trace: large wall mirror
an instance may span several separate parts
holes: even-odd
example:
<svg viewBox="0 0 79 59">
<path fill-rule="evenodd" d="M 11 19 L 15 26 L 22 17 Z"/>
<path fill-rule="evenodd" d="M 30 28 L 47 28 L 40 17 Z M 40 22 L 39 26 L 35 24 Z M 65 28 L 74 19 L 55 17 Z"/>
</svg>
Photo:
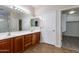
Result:
<svg viewBox="0 0 79 59">
<path fill-rule="evenodd" d="M 11 8 L 4 6 L 0 6 L 0 33 L 9 32 L 23 31 L 28 31 L 30 26 L 30 17 L 33 15 L 29 14 L 28 14 L 22 11 L 21 9 L 17 8 L 16 9 L 13 5 L 13 9 L 11 9 L 12 7 Z"/>
<path fill-rule="evenodd" d="M 10 31 L 9 30 L 8 26 L 9 28 L 8 20 L 8 16 L 10 16 L 10 12 L 8 11 L 11 11 L 7 8 L 3 6 L 0 6 L 0 33 L 6 32 Z"/>
<path fill-rule="evenodd" d="M 2 17 L 1 15 L 0 17 L 0 33 L 4 32 L 8 32 L 8 24 L 7 19 Z"/>
</svg>

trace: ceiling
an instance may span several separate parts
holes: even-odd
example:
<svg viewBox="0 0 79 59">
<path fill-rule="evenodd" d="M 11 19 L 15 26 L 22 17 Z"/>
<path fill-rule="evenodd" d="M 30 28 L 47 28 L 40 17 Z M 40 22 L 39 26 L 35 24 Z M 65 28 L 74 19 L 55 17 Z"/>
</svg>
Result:
<svg viewBox="0 0 79 59">
<path fill-rule="evenodd" d="M 75 11 L 74 15 L 75 14 L 79 14 L 79 7 L 77 8 L 73 8 L 66 10 L 62 11 L 63 14 L 69 14 L 70 11 Z"/>
<path fill-rule="evenodd" d="M 33 13 L 38 12 L 38 10 L 46 8 L 44 9 L 62 9 L 72 7 L 76 5 L 19 5 L 26 10 L 28 10 L 26 11 L 32 14 L 35 14 Z M 0 5 L 0 12 L 8 13 L 14 11 L 16 11 L 17 14 L 17 11 L 15 10 L 10 9 L 12 8 L 7 7 L 4 5 Z M 17 5 L 16 4 L 16 6 L 17 6 Z"/>
<path fill-rule="evenodd" d="M 78 6 L 76 5 L 32 5 L 32 7 L 36 8 L 34 9 L 39 9 L 44 7 L 48 7 L 54 9 L 65 8 L 74 6 Z"/>
</svg>

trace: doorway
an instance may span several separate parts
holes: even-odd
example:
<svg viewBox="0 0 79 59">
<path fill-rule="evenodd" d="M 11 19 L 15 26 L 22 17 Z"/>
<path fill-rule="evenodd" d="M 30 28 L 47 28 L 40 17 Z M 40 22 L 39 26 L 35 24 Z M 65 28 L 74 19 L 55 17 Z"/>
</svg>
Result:
<svg viewBox="0 0 79 59">
<path fill-rule="evenodd" d="M 79 8 L 71 8 L 73 9 L 63 10 L 61 13 L 61 22 L 62 24 L 61 23 L 62 29 L 62 47 L 65 48 L 77 51 L 79 52 Z"/>
</svg>

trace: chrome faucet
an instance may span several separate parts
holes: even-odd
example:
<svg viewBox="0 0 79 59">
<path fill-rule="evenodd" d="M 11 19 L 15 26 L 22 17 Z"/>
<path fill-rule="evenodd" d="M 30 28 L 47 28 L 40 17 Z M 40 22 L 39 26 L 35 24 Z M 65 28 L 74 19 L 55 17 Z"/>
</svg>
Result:
<svg viewBox="0 0 79 59">
<path fill-rule="evenodd" d="M 12 33 L 8 32 L 8 36 L 12 35 L 10 34 Z"/>
<path fill-rule="evenodd" d="M 10 36 L 11 35 L 10 30 L 10 21 L 8 16 L 7 20 L 8 28 L 8 36 Z"/>
</svg>

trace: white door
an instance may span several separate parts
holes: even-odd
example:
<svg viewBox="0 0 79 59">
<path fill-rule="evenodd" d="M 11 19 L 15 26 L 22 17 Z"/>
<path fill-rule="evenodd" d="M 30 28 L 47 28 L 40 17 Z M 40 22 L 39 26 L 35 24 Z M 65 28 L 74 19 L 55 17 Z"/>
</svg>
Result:
<svg viewBox="0 0 79 59">
<path fill-rule="evenodd" d="M 54 45 L 56 44 L 56 11 L 52 11 L 54 12 L 48 12 L 42 15 L 41 27 L 42 37 L 42 42 L 43 42 Z"/>
</svg>

